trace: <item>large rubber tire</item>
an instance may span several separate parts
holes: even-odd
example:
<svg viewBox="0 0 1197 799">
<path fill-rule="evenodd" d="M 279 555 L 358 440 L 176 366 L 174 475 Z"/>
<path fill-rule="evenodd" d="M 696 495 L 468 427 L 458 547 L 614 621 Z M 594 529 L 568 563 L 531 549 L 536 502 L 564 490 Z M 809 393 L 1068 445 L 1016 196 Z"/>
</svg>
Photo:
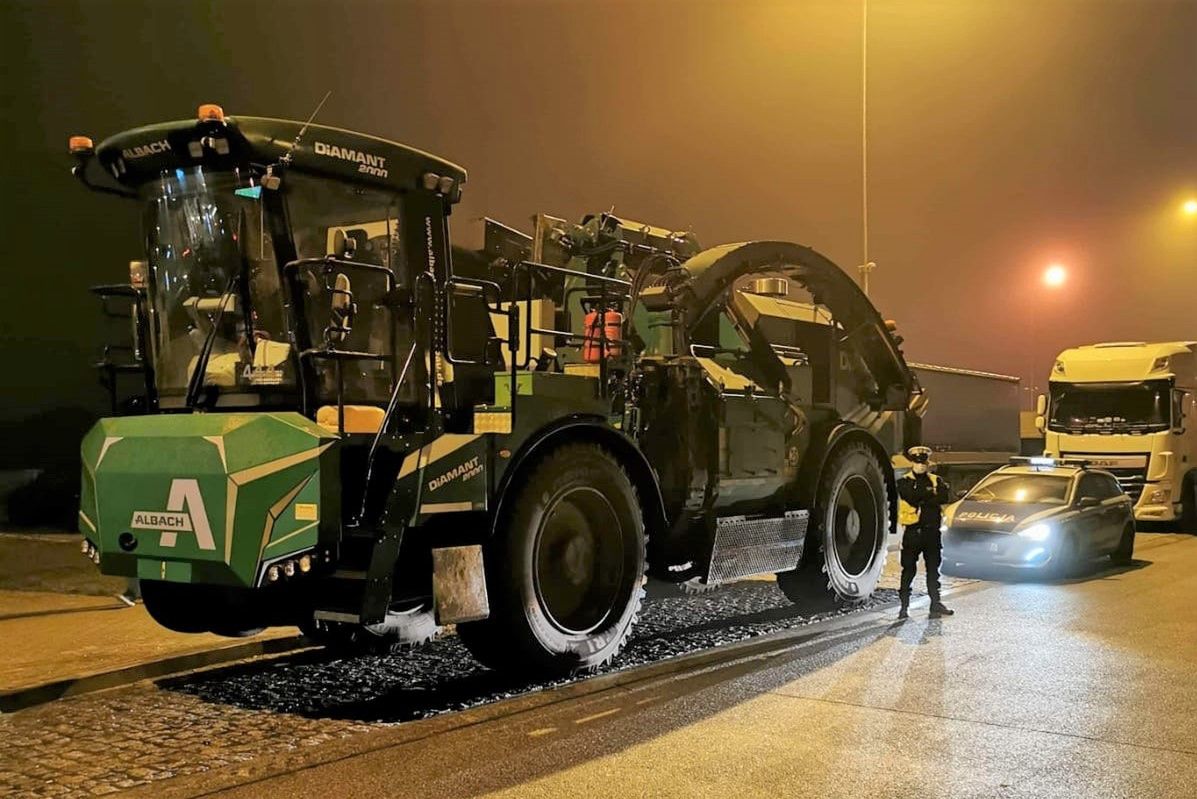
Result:
<svg viewBox="0 0 1197 799">
<path fill-rule="evenodd" d="M 1127 523 L 1121 536 L 1118 547 L 1114 552 L 1110 553 L 1110 560 L 1116 564 L 1123 565 L 1131 563 L 1133 559 L 1134 546 L 1136 531 L 1133 521 Z"/>
<path fill-rule="evenodd" d="M 1182 496 L 1182 510 L 1179 522 L 1179 531 L 1190 534 L 1197 535 L 1197 476 L 1189 475 L 1185 481 Z"/>
<path fill-rule="evenodd" d="M 143 602 L 150 616 L 160 625 L 175 632 L 188 633 L 210 632 L 229 637 L 248 637 L 261 632 L 266 626 L 261 609 L 253 601 L 254 597 L 248 590 L 209 585 L 197 585 L 154 580 L 141 580 L 140 587 Z"/>
<path fill-rule="evenodd" d="M 186 633 L 199 633 L 211 631 L 211 616 L 200 596 L 203 592 L 203 587 L 155 580 L 140 580 L 140 590 L 144 605 L 151 618 L 160 625 L 175 632 Z"/>
<path fill-rule="evenodd" d="M 635 488 L 626 473 L 609 452 L 597 445 L 579 443 L 560 446 L 535 465 L 515 494 L 495 537 L 484 548 L 490 615 L 486 620 L 458 625 L 459 637 L 480 662 L 494 669 L 552 675 L 592 670 L 610 661 L 622 649 L 638 616 L 644 594 L 646 564 L 644 523 Z"/>
<path fill-rule="evenodd" d="M 830 456 L 819 482 L 803 557 L 798 569 L 777 574 L 777 584 L 789 600 L 805 608 L 816 611 L 866 600 L 877 587 L 885 562 L 890 525 L 888 489 L 881 462 L 868 445 L 862 442 L 849 442 L 838 447 Z"/>
<path fill-rule="evenodd" d="M 393 609 L 388 611 L 383 622 L 367 625 L 332 622 L 312 619 L 300 625 L 301 632 L 314 642 L 344 655 L 389 654 L 424 644 L 442 633 L 442 628 L 436 624 L 434 611 L 430 606 L 421 605 L 401 610 Z"/>
</svg>

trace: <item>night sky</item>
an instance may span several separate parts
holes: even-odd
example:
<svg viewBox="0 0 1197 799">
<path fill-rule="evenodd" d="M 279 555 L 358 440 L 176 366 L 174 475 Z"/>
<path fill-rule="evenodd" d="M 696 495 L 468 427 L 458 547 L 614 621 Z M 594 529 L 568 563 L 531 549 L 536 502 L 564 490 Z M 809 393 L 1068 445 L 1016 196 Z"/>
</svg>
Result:
<svg viewBox="0 0 1197 799">
<path fill-rule="evenodd" d="M 0 420 L 9 433 L 1 467 L 33 458 L 31 415 L 74 408 L 103 410 L 89 365 L 96 353 L 97 312 L 88 285 L 125 279 L 127 261 L 140 253 L 134 207 L 85 191 L 69 177 L 66 137 L 79 132 L 100 139 L 126 127 L 193 116 L 198 103 L 217 102 L 231 114 L 305 118 L 328 89 L 333 92 L 318 121 L 404 141 L 461 163 L 471 172 L 463 203 L 452 218 L 458 242 L 476 243 L 479 216 L 489 215 L 522 227 L 537 210 L 571 218 L 606 209 L 666 227 L 693 229 L 704 245 L 775 237 L 810 244 L 850 270 L 861 258 L 861 2 L 429 2 L 80 2 L 5 0 L 0 6 L 3 61 L 4 239 L 0 357 L 4 372 Z M 1197 1 L 869 0 L 870 258 L 878 263 L 872 293 L 884 315 L 897 319 L 912 359 L 1014 374 L 1045 373 L 1055 352 L 1068 345 L 1111 339 L 1197 339 L 1197 219 L 1181 219 L 1179 204 L 1197 193 Z M 1038 276 L 1055 259 L 1069 267 L 1069 282 L 1057 292 L 1045 291 Z"/>
</svg>

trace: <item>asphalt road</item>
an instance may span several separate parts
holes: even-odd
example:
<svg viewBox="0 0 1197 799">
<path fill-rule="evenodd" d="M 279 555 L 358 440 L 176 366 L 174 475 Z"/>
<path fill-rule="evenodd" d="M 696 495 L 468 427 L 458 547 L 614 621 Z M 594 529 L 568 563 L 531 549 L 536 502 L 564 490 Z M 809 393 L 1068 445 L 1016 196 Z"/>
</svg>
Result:
<svg viewBox="0 0 1197 799">
<path fill-rule="evenodd" d="M 279 773 L 247 767 L 240 785 L 219 796 L 447 797 L 452 796 L 553 797 L 906 797 L 1171 797 L 1194 796 L 1197 775 L 1197 537 L 1143 534 L 1134 566 L 1060 583 L 990 583 L 965 587 L 955 596 L 956 617 L 932 622 L 922 610 L 906 623 L 891 622 L 892 611 L 839 621 L 840 626 L 788 650 L 647 680 L 488 715 L 453 714 L 363 737 L 328 763 L 292 766 Z"/>
<path fill-rule="evenodd" d="M 0 717 L 0 796 L 80 796 L 119 792 L 161 799 L 187 796 L 518 797 L 889 796 L 1192 796 L 1197 774 L 1197 538 L 1170 534 L 1141 535 L 1134 565 L 1065 582 L 961 583 L 950 600 L 960 613 L 949 620 L 929 621 L 922 603 L 909 622 L 897 624 L 892 605 L 815 622 L 793 612 L 770 583 L 744 583 L 698 598 L 657 597 L 624 661 L 603 676 L 565 684 L 539 685 L 505 681 L 475 666 L 453 638 L 402 656 L 344 662 L 310 653 L 82 697 Z"/>
</svg>

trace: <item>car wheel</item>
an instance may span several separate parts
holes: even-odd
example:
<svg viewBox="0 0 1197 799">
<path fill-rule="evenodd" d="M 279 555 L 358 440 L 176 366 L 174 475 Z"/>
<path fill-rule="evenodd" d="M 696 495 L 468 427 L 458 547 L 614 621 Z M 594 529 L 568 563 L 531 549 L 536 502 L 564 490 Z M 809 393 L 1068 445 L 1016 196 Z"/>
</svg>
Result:
<svg viewBox="0 0 1197 799">
<path fill-rule="evenodd" d="M 1133 522 L 1128 522 L 1123 531 L 1117 549 L 1109 555 L 1112 562 L 1120 565 L 1130 563 L 1133 559 L 1134 544 L 1136 531 Z"/>
<path fill-rule="evenodd" d="M 1057 549 L 1050 569 L 1053 577 L 1062 579 L 1076 576 L 1079 572 L 1082 565 L 1080 558 L 1079 546 L 1074 536 L 1065 534 Z"/>
</svg>

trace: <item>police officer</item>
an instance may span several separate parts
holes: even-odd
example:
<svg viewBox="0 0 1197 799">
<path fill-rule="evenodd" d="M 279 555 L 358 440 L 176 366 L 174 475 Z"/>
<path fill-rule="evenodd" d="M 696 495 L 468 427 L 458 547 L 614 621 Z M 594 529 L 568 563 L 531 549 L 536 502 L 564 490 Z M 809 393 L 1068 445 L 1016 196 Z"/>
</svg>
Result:
<svg viewBox="0 0 1197 799">
<path fill-rule="evenodd" d="M 906 526 L 901 547 L 900 619 L 907 619 L 912 584 L 917 568 L 917 562 L 920 554 L 924 560 L 928 592 L 931 599 L 930 616 L 934 618 L 953 615 L 952 611 L 941 602 L 940 593 L 939 570 L 942 552 L 941 531 L 942 506 L 949 502 L 950 488 L 947 482 L 931 472 L 931 450 L 923 445 L 907 448 L 906 455 L 912 465 L 911 472 L 897 481 L 899 500 L 899 522 Z"/>
</svg>

